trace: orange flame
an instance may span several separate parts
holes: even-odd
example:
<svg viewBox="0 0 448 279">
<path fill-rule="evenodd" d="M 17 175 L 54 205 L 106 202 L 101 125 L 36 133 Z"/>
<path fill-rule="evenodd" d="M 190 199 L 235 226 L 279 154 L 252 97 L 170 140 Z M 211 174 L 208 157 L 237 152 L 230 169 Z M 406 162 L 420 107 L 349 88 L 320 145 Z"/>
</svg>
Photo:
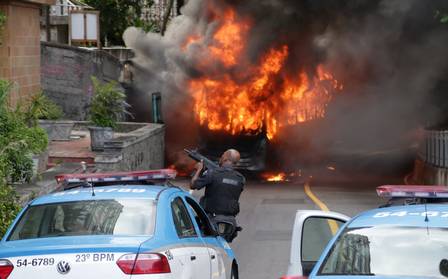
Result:
<svg viewBox="0 0 448 279">
<path fill-rule="evenodd" d="M 228 67 L 236 65 L 238 57 L 243 49 L 244 39 L 248 29 L 248 25 L 243 22 L 237 22 L 235 12 L 232 10 L 228 10 L 224 15 L 224 24 L 217 30 L 213 37 L 214 41 L 210 47 L 210 51 L 214 57 L 219 58 L 224 65 Z"/>
<path fill-rule="evenodd" d="M 282 172 L 277 172 L 279 173 L 273 172 L 267 172 L 262 174 L 261 176 L 265 181 L 272 182 L 287 182 L 298 179 L 302 176 L 302 172 L 303 171 L 299 170 L 298 171 L 288 172 L 290 173 Z"/>
<path fill-rule="evenodd" d="M 287 180 L 287 176 L 286 173 L 282 172 L 281 172 L 277 174 L 268 174 L 264 175 L 265 180 L 269 182 L 280 182 L 285 181 Z"/>
<path fill-rule="evenodd" d="M 272 48 L 264 55 L 257 65 L 249 63 L 244 52 L 247 51 L 245 39 L 251 27 L 250 21 L 239 19 L 233 10 L 228 10 L 219 21 L 221 25 L 217 28 L 208 47 L 207 59 L 201 60 L 201 66 L 212 68 L 217 65 L 221 65 L 224 69 L 223 74 L 204 76 L 188 81 L 188 89 L 194 100 L 194 113 L 199 124 L 206 127 L 210 130 L 221 130 L 233 134 L 256 134 L 265 131 L 268 139 L 273 139 L 282 127 L 325 117 L 326 107 L 332 99 L 334 91 L 342 89 L 342 85 L 321 65 L 316 68 L 314 77 L 307 75 L 304 71 L 293 75 L 285 72 L 286 62 L 291 52 L 286 45 Z M 186 44 L 200 40 L 196 35 L 186 39 Z"/>
</svg>

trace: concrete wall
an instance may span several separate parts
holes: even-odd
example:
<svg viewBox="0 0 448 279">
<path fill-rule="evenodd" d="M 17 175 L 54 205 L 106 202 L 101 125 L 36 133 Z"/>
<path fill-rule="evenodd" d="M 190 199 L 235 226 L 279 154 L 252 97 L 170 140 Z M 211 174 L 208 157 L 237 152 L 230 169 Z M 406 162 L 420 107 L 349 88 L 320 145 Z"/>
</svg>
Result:
<svg viewBox="0 0 448 279">
<path fill-rule="evenodd" d="M 106 52 L 95 49 L 91 50 L 52 43 L 42 42 L 41 53 L 41 67 L 42 87 L 46 95 L 62 107 L 67 118 L 74 120 L 86 120 L 88 116 L 88 110 L 91 97 L 93 93 L 93 87 L 91 81 L 91 76 L 94 76 L 103 81 L 108 81 L 113 80 L 118 81 L 121 73 L 122 65 L 118 59 Z"/>
<path fill-rule="evenodd" d="M 106 171 L 131 171 L 138 170 L 159 169 L 164 167 L 165 137 L 165 125 L 157 124 L 142 123 L 139 129 L 132 131 L 121 137 L 115 138 L 111 141 L 105 143 L 104 151 L 102 152 L 96 153 L 95 164 L 98 169 Z"/>
<path fill-rule="evenodd" d="M 40 70 L 40 3 L 52 4 L 55 1 L 46 0 L 48 1 L 0 1 L 0 9 L 7 15 L 7 22 L 2 35 L 2 43 L 0 47 L 0 78 L 9 80 L 14 83 L 14 88 L 10 96 L 11 105 L 15 105 L 19 99 L 26 99 L 40 91 L 41 87 Z M 30 3 L 33 2 L 38 4 Z"/>
</svg>

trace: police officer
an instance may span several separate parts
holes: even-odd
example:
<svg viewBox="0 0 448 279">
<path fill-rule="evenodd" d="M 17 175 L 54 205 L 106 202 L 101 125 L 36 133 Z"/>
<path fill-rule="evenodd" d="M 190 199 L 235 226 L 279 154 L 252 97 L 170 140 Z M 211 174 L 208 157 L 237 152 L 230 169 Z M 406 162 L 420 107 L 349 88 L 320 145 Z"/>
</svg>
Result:
<svg viewBox="0 0 448 279">
<path fill-rule="evenodd" d="M 239 212 L 239 199 L 245 183 L 245 179 L 243 175 L 233 169 L 240 159 L 240 155 L 238 151 L 233 149 L 229 149 L 222 154 L 219 163 L 219 168 L 215 169 L 210 169 L 204 172 L 202 176 L 200 175 L 204 166 L 202 161 L 196 165 L 196 172 L 191 181 L 190 189 L 198 190 L 205 187 L 205 194 L 201 201 L 201 204 L 209 215 L 213 216 L 217 215 L 236 216 Z"/>
</svg>

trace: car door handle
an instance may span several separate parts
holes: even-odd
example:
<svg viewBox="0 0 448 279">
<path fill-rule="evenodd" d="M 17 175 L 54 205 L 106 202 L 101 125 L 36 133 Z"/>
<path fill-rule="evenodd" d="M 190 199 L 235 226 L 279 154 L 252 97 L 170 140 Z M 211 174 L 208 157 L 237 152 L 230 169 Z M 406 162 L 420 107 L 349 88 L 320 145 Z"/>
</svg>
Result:
<svg viewBox="0 0 448 279">
<path fill-rule="evenodd" d="M 195 261 L 196 260 L 196 256 L 192 256 L 190 257 L 191 261 Z"/>
<path fill-rule="evenodd" d="M 215 255 L 211 255 L 211 259 L 213 260 L 217 257 Z"/>
</svg>

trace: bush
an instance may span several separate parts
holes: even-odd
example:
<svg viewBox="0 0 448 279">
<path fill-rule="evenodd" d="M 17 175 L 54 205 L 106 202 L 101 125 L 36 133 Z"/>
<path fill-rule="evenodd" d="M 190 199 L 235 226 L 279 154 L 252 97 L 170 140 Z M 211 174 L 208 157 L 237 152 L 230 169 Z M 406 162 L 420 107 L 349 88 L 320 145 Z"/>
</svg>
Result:
<svg viewBox="0 0 448 279">
<path fill-rule="evenodd" d="M 47 120 L 56 120 L 62 118 L 63 114 L 62 108 L 51 100 L 42 92 L 40 92 L 31 98 L 31 101 L 25 113 L 27 120 L 31 123 L 35 125 L 38 119 Z"/>
<path fill-rule="evenodd" d="M 92 76 L 92 80 L 94 87 L 94 95 L 92 99 L 90 110 L 90 120 L 95 126 L 102 127 L 107 127 L 116 128 L 116 124 L 119 119 L 127 112 L 128 105 L 125 100 L 126 97 L 124 93 L 117 89 L 117 84 L 113 81 L 103 84 L 99 80 Z"/>
<path fill-rule="evenodd" d="M 6 231 L 20 210 L 20 207 L 17 202 L 17 197 L 15 192 L 10 186 L 6 185 L 0 185 L 0 213 L 2 217 L 0 221 L 0 237 L 4 235 Z"/>
<path fill-rule="evenodd" d="M 26 113 L 24 113 L 18 108 L 14 110 L 9 107 L 7 101 L 11 85 L 8 81 L 0 80 L 0 216 L 3 216 L 0 220 L 0 234 L 3 234 L 17 213 L 19 208 L 17 201 L 17 197 L 14 191 L 11 187 L 11 183 L 29 181 L 32 176 L 32 169 L 33 163 L 31 157 L 32 154 L 36 154 L 42 152 L 47 147 L 48 141 L 45 131 L 40 128 L 35 126 L 29 127 L 27 122 Z"/>
</svg>

